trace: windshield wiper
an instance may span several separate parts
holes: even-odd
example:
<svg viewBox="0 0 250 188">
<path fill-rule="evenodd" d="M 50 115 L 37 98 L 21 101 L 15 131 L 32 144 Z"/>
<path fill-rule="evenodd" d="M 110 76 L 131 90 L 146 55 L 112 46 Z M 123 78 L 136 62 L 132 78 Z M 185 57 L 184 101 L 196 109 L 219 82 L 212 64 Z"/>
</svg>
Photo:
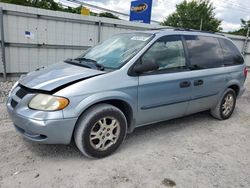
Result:
<svg viewBox="0 0 250 188">
<path fill-rule="evenodd" d="M 88 66 L 91 68 L 96 69 L 103 71 L 105 68 L 104 66 L 98 63 L 97 62 L 97 61 L 90 59 L 82 57 L 77 57 L 79 58 L 74 59 L 80 61 L 81 64 Z"/>
<path fill-rule="evenodd" d="M 92 67 L 79 63 L 79 61 L 73 59 L 67 58 L 69 59 L 64 60 L 64 62 L 75 65 L 80 66 L 87 68 L 91 68 Z"/>
</svg>

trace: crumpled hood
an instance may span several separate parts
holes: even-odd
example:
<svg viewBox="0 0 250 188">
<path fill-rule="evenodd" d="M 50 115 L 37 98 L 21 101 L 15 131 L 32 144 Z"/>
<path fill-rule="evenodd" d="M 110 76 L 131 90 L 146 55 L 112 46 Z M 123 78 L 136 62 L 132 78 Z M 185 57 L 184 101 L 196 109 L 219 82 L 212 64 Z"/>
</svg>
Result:
<svg viewBox="0 0 250 188">
<path fill-rule="evenodd" d="M 19 81 L 20 84 L 24 86 L 32 89 L 36 89 L 48 91 L 51 91 L 66 84 L 68 84 L 91 77 L 105 73 L 102 71 L 87 68 L 62 62 L 63 63 L 58 63 L 39 70 L 28 73 L 27 75 L 22 77 Z"/>
</svg>

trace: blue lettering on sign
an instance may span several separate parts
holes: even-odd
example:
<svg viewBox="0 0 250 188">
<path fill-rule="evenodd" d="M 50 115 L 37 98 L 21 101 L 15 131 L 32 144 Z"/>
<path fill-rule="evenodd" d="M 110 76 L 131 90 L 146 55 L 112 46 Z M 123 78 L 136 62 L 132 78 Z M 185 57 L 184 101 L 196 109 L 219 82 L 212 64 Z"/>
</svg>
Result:
<svg viewBox="0 0 250 188">
<path fill-rule="evenodd" d="M 132 21 L 144 23 L 150 23 L 151 17 L 152 4 L 152 0 L 136 0 L 138 1 L 133 1 L 131 2 L 130 15 L 130 21 Z"/>
<path fill-rule="evenodd" d="M 25 31 L 25 35 L 27 36 L 31 35 L 30 31 Z"/>
</svg>

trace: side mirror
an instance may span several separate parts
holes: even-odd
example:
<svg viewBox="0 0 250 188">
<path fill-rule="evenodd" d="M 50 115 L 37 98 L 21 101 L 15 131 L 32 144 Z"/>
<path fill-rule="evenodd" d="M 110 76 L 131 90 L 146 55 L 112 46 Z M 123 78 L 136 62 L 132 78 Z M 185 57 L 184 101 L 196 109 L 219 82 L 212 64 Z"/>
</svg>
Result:
<svg viewBox="0 0 250 188">
<path fill-rule="evenodd" d="M 155 61 L 151 60 L 146 60 L 148 61 L 141 61 L 141 63 L 136 64 L 134 67 L 134 71 L 137 73 L 142 73 L 156 70 L 160 67 L 159 66 Z"/>
</svg>

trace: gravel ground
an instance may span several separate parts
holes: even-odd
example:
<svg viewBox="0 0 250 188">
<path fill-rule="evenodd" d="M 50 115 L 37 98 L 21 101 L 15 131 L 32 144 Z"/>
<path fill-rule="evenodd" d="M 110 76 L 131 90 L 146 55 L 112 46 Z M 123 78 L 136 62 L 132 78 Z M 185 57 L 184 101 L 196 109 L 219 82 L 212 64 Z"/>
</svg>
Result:
<svg viewBox="0 0 250 188">
<path fill-rule="evenodd" d="M 250 79 L 247 84 L 247 90 L 243 97 L 238 100 L 237 106 L 233 115 L 229 120 L 221 121 L 216 120 L 211 117 L 205 112 L 186 117 L 136 129 L 134 133 L 129 135 L 120 149 L 113 156 L 98 160 L 90 160 L 81 155 L 73 143 L 67 146 L 61 145 L 41 145 L 27 141 L 17 134 L 7 116 L 4 103 L 0 103 L 0 127 L 0 187 L 70 187 L 99 188 L 134 187 L 138 188 L 143 187 L 147 188 L 164 187 L 202 188 L 219 187 L 223 188 L 250 187 L 250 110 L 249 106 L 250 102 Z M 9 85 L 4 89 L 9 91 Z"/>
<path fill-rule="evenodd" d="M 8 81 L 6 82 L 0 82 L 0 103 L 4 103 L 12 86 L 15 82 L 16 81 Z"/>
</svg>

